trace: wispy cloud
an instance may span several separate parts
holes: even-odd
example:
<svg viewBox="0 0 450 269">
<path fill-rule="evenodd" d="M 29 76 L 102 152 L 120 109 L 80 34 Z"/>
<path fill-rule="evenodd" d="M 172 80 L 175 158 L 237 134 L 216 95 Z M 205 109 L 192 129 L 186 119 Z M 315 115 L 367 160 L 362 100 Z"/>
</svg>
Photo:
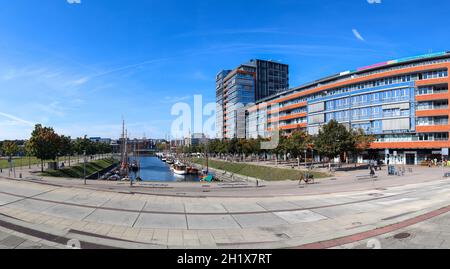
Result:
<svg viewBox="0 0 450 269">
<path fill-rule="evenodd" d="M 87 76 L 75 81 L 83 84 L 87 82 L 98 78 L 107 76 L 112 74 L 121 72 L 138 68 L 144 66 L 157 63 L 166 61 L 170 59 L 173 59 L 175 57 L 171 57 L 169 58 L 163 58 L 155 59 L 144 61 L 137 63 L 123 66 L 107 70 L 107 71 L 97 73 L 90 76 Z"/>
<path fill-rule="evenodd" d="M 10 120 L 14 123 L 16 124 L 30 126 L 34 126 L 34 123 L 31 122 L 15 116 L 13 115 L 2 112 L 0 112 L 0 116 L 4 117 Z"/>
<path fill-rule="evenodd" d="M 218 54 L 243 52 L 244 53 L 270 53 L 288 55 L 320 56 L 326 57 L 330 56 L 334 57 L 348 53 L 356 54 L 357 53 L 364 53 L 377 52 L 377 50 L 369 48 L 362 48 L 346 46 L 314 44 L 299 44 L 268 43 L 264 44 L 260 43 L 241 43 L 238 42 L 234 43 L 230 43 L 223 45 L 214 45 L 197 52 L 199 54 Z"/>
<path fill-rule="evenodd" d="M 65 109 L 67 108 L 67 104 L 63 105 L 60 102 L 56 101 L 49 104 L 35 104 L 35 107 L 40 110 L 46 113 L 51 115 L 55 115 L 59 117 L 64 117 L 65 115 Z"/>
<path fill-rule="evenodd" d="M 354 35 L 357 39 L 361 41 L 365 41 L 365 40 L 362 36 L 357 29 L 352 29 L 352 31 Z"/>
<path fill-rule="evenodd" d="M 181 33 L 177 35 L 175 35 L 175 38 L 193 37 L 198 36 L 225 35 L 230 35 L 251 34 L 282 34 L 286 33 L 282 31 L 281 32 L 279 28 L 250 28 L 248 29 L 226 29 L 211 31 L 205 31 L 207 30 L 199 31 L 194 31 Z"/>
<path fill-rule="evenodd" d="M 168 96 L 164 97 L 162 101 L 160 102 L 167 104 L 172 103 L 176 103 L 190 100 L 192 97 L 191 95 L 187 95 L 185 96 Z"/>
</svg>

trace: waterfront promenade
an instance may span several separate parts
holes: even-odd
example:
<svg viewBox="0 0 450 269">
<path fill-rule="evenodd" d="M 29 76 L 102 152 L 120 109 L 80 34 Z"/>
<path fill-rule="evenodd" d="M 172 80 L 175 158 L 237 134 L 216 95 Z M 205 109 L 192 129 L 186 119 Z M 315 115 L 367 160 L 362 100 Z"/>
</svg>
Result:
<svg viewBox="0 0 450 269">
<path fill-rule="evenodd" d="M 258 188 L 252 185 L 234 187 L 229 185 L 193 183 L 142 183 L 130 188 L 129 183 L 90 181 L 86 187 L 81 180 L 42 178 L 27 173 L 22 180 L 7 178 L 5 173 L 0 175 L 0 248 L 50 247 L 65 248 L 68 241 L 80 243 L 81 248 L 366 248 L 368 240 L 375 238 L 386 248 L 440 248 L 450 247 L 450 226 L 446 222 L 450 216 L 450 180 L 443 178 L 442 168 L 417 168 L 403 177 L 389 177 L 384 170 L 376 180 L 368 178 L 366 171 L 339 173 L 334 177 L 320 180 L 315 185 L 299 186 L 297 182 L 265 182 Z M 411 234 L 403 239 L 395 239 L 394 236 L 403 232 Z"/>
</svg>

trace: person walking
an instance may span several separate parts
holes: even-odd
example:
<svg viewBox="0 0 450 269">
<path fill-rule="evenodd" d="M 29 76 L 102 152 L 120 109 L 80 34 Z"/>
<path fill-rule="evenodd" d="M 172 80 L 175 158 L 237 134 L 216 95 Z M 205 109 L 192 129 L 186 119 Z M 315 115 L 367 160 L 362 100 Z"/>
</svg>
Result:
<svg viewBox="0 0 450 269">
<path fill-rule="evenodd" d="M 370 176 L 372 179 L 375 175 L 375 170 L 374 166 L 375 168 L 374 162 L 372 159 L 370 162 Z"/>
</svg>

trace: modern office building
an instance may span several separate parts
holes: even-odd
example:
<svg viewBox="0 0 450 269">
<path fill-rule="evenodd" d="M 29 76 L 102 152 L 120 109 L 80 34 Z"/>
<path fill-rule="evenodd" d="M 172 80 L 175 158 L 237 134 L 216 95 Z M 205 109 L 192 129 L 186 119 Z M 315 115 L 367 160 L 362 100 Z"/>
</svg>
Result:
<svg viewBox="0 0 450 269">
<path fill-rule="evenodd" d="M 285 91 L 289 88 L 289 69 L 287 65 L 271 61 L 255 60 L 249 62 L 241 65 L 233 70 L 224 70 L 218 73 L 216 77 L 216 130 L 218 138 L 246 138 L 246 121 L 245 116 L 247 106 L 274 94 Z"/>
<path fill-rule="evenodd" d="M 320 126 L 334 119 L 352 129 L 362 128 L 366 133 L 374 135 L 377 139 L 371 146 L 371 153 L 392 163 L 419 164 L 428 159 L 441 159 L 441 152 L 450 147 L 449 135 L 450 129 L 449 121 L 450 111 L 449 107 L 448 72 L 450 65 L 450 52 L 430 54 L 385 62 L 330 76 L 274 95 L 264 99 L 247 109 L 246 118 L 246 138 L 268 137 L 271 130 L 277 129 L 288 135 L 295 130 L 303 130 L 312 135 L 318 134 Z"/>
</svg>

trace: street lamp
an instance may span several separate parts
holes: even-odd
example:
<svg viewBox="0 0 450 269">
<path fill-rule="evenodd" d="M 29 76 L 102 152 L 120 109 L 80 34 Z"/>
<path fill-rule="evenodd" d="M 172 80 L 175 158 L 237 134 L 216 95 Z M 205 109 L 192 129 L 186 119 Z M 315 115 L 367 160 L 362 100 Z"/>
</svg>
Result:
<svg viewBox="0 0 450 269">
<path fill-rule="evenodd" d="M 83 151 L 84 161 L 84 185 L 87 185 L 86 178 L 86 161 L 87 163 L 86 154 L 86 150 Z"/>
<path fill-rule="evenodd" d="M 307 149 L 304 150 L 305 158 L 304 162 L 305 164 L 305 170 L 307 167 Z"/>
</svg>

